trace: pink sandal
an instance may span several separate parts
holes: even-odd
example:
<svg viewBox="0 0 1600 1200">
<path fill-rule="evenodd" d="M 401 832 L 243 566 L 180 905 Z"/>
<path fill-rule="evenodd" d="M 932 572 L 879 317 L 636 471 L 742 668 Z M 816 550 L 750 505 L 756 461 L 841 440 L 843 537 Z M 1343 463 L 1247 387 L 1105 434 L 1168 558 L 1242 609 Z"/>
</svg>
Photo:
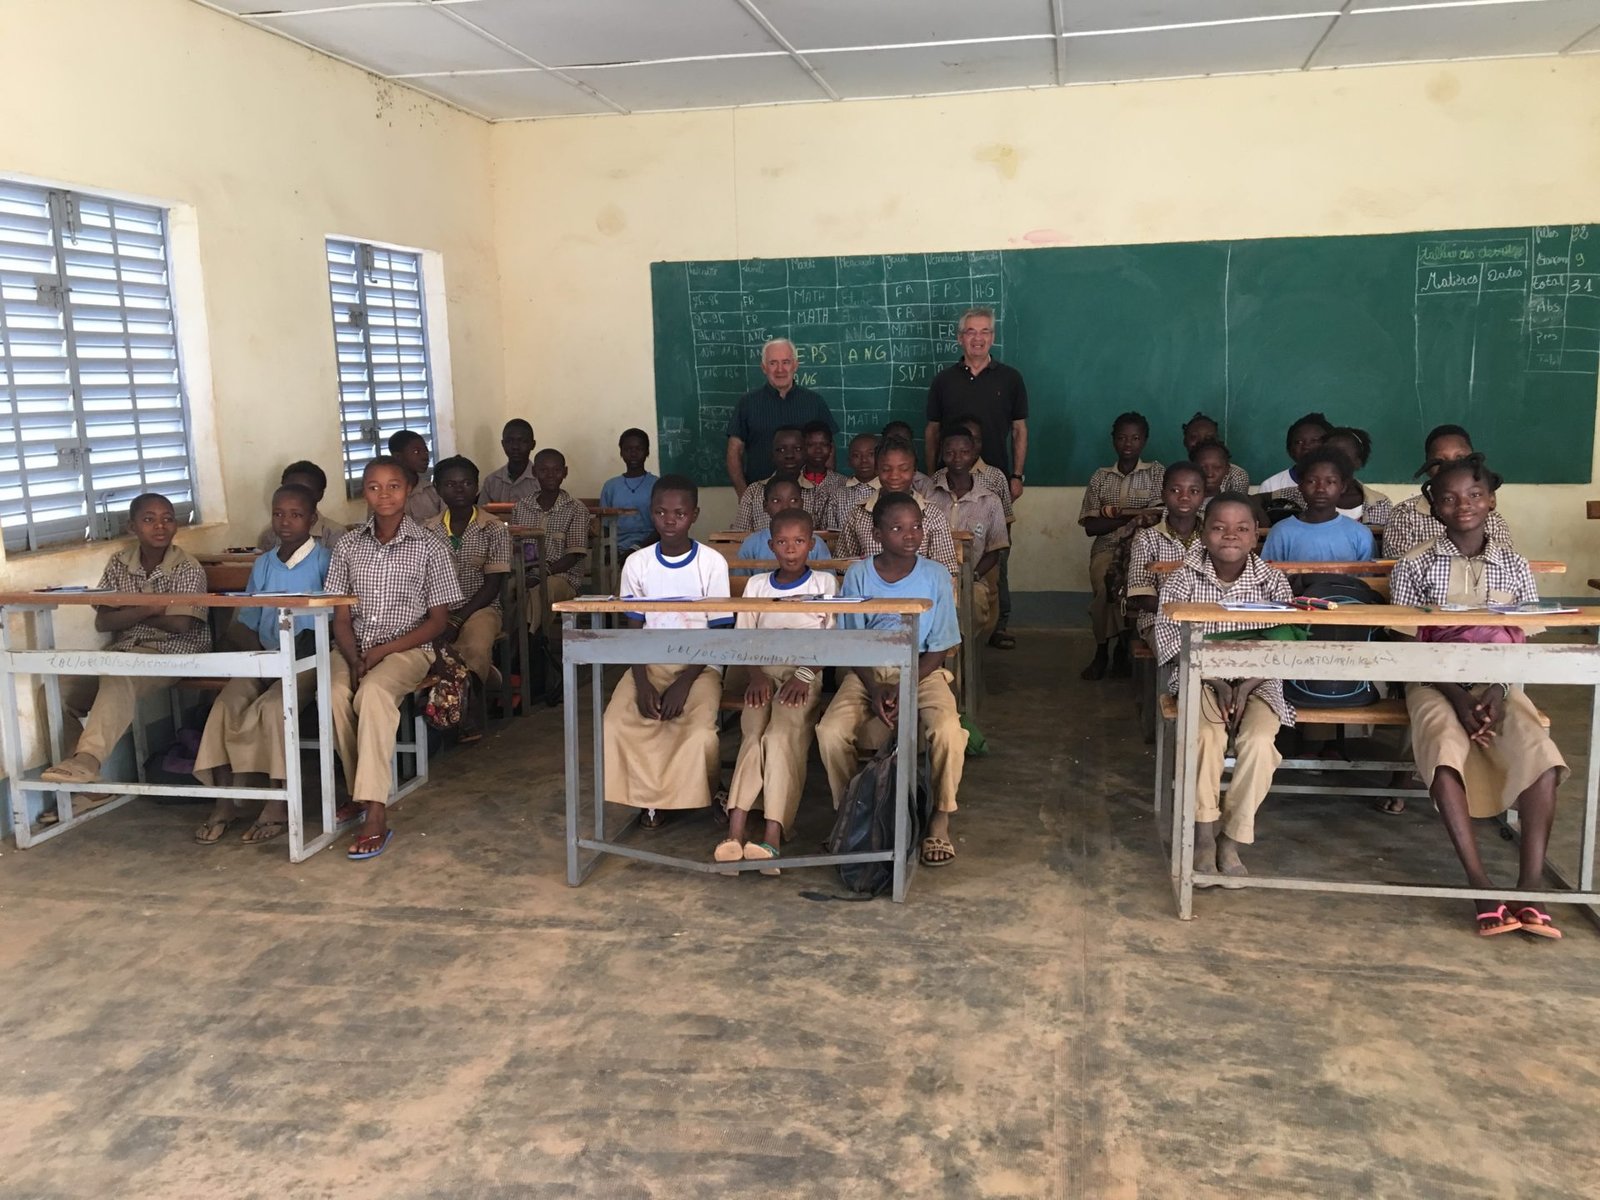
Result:
<svg viewBox="0 0 1600 1200">
<path fill-rule="evenodd" d="M 1561 939 L 1563 935 L 1554 925 L 1549 915 L 1531 906 L 1518 910 L 1517 917 L 1523 931 L 1534 936 L 1556 940 Z"/>
<path fill-rule="evenodd" d="M 1477 913 L 1478 932 L 1480 937 L 1489 937 L 1525 928 L 1520 921 L 1510 916 L 1506 905 L 1502 903 L 1495 910 Z M 1486 921 L 1494 924 L 1485 924 Z"/>
</svg>

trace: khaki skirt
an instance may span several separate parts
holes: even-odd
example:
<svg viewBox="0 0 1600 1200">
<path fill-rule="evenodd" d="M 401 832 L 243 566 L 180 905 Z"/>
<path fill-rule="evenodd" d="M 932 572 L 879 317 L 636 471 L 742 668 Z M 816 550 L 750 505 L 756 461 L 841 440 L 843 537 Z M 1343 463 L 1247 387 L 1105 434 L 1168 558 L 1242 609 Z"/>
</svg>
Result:
<svg viewBox="0 0 1600 1200">
<path fill-rule="evenodd" d="M 1513 687 L 1507 695 L 1503 719 L 1488 747 L 1477 746 L 1469 738 L 1448 698 L 1428 684 L 1410 683 L 1406 690 L 1415 764 L 1425 785 L 1430 785 L 1439 767 L 1454 768 L 1464 781 L 1470 815 L 1479 818 L 1495 817 L 1512 807 L 1521 793 L 1548 770 L 1557 769 L 1557 786 L 1570 774 L 1564 759 L 1539 720 L 1537 711 L 1521 687 Z"/>
</svg>

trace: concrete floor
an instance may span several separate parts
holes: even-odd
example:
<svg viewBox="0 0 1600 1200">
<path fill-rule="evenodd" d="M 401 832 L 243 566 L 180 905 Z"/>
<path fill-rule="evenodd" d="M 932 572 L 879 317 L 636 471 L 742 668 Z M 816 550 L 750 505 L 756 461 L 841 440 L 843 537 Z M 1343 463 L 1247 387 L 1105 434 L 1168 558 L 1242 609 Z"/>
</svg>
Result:
<svg viewBox="0 0 1600 1200">
<path fill-rule="evenodd" d="M 439 783 L 406 802 L 388 855 L 365 865 L 328 853 L 294 868 L 281 847 L 195 846 L 188 836 L 202 809 L 141 805 L 0 864 L 0 1197 L 322 1198 L 697 1197 L 1566 1197 L 1600 1194 L 1594 1116 L 1600 1096 L 1600 936 L 1571 909 L 1555 909 L 1567 940 L 1475 939 L 1465 903 L 1203 892 L 1193 924 L 1175 921 L 1148 807 L 1151 756 L 1132 732 L 1127 683 L 1080 684 L 1081 636 L 1026 634 L 1018 653 L 990 655 L 989 758 L 969 762 L 955 866 L 919 873 L 908 905 L 835 903 L 830 872 L 724 880 L 611 861 L 578 891 L 563 885 L 557 713 L 542 712 L 439 765 Z M 1333 875 L 1454 879 L 1453 858 L 1431 812 L 1384 818 L 1359 800 L 1269 800 L 1252 862 Z M 700 817 L 654 835 L 665 844 L 710 853 L 714 830 Z M 1578 751 L 1587 707 L 1555 704 L 1558 740 Z M 801 843 L 814 842 L 828 821 L 820 797 L 803 809 Z M 1578 792 L 1569 783 L 1563 823 L 1572 832 Z"/>
</svg>

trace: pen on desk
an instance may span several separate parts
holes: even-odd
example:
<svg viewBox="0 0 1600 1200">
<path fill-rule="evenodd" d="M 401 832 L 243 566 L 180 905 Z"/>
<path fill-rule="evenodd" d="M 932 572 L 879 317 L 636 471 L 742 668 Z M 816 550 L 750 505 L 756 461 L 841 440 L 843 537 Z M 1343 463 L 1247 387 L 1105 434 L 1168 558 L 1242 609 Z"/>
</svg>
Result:
<svg viewBox="0 0 1600 1200">
<path fill-rule="evenodd" d="M 1310 610 L 1334 610 L 1339 607 L 1339 603 L 1316 597 L 1298 596 L 1292 598 L 1290 602 L 1294 607 Z"/>
</svg>

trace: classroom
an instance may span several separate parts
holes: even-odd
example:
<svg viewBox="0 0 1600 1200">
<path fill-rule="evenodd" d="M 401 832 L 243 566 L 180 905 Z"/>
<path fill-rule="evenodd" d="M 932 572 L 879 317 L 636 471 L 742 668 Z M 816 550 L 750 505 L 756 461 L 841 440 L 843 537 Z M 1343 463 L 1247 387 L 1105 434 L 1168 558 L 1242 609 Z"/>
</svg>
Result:
<svg viewBox="0 0 1600 1200">
<path fill-rule="evenodd" d="M 1600 1196 L 1600 1071 L 1600 524 L 1600 0 L 150 0 L 0 1 L 0 975 L 0 1197 L 1229 1197 Z"/>
</svg>

